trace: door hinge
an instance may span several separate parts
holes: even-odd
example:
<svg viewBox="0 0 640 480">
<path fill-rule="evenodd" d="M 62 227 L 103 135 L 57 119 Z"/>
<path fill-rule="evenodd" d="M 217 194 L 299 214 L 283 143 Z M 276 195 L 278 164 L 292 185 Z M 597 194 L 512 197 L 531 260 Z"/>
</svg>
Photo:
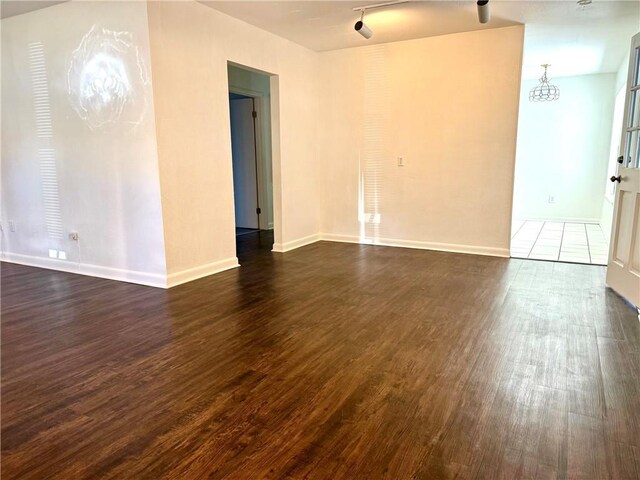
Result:
<svg viewBox="0 0 640 480">
<path fill-rule="evenodd" d="M 257 113 L 254 109 L 254 111 L 252 111 L 252 116 L 253 118 L 257 118 Z"/>
<path fill-rule="evenodd" d="M 261 208 L 257 207 L 259 208 L 256 208 L 256 212 L 258 215 L 261 214 Z"/>
</svg>

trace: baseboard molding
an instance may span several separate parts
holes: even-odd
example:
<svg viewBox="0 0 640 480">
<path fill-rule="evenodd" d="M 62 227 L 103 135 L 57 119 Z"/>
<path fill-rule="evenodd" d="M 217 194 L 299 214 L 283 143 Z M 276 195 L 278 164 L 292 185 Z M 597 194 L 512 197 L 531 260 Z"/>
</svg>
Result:
<svg viewBox="0 0 640 480">
<path fill-rule="evenodd" d="M 347 235 L 322 233 L 319 238 L 323 241 L 327 241 L 344 243 L 367 244 L 372 244 L 370 243 L 361 241 L 360 237 Z"/>
<path fill-rule="evenodd" d="M 307 245 L 317 242 L 321 239 L 319 234 L 312 235 L 295 240 L 283 243 L 274 243 L 272 250 L 273 252 L 284 253 L 301 247 Z"/>
<path fill-rule="evenodd" d="M 578 223 L 582 223 L 597 224 L 601 223 L 601 218 L 590 218 L 568 217 L 557 217 L 553 218 L 543 217 L 528 217 L 525 219 L 514 219 L 514 221 L 530 221 L 547 222 Z"/>
<path fill-rule="evenodd" d="M 509 248 L 500 248 L 477 246 L 422 241 L 380 238 L 373 242 L 361 241 L 359 237 L 355 236 L 332 234 L 324 234 L 320 234 L 320 239 L 327 241 L 373 245 L 406 248 L 440 251 L 490 256 L 509 258 L 510 254 Z"/>
<path fill-rule="evenodd" d="M 2 256 L 1 260 L 6 262 L 76 274 L 121 281 L 160 288 L 166 288 L 166 279 L 164 274 L 155 274 L 137 271 L 119 269 L 108 267 L 80 263 L 80 264 L 69 261 L 4 252 Z"/>
<path fill-rule="evenodd" d="M 318 241 L 327 241 L 347 243 L 376 245 L 394 247 L 419 249 L 491 256 L 510 258 L 510 252 L 508 248 L 500 248 L 477 246 L 421 241 L 381 238 L 374 242 L 361 241 L 360 237 L 347 235 L 322 233 L 305 237 L 282 244 L 274 243 L 272 251 L 282 253 L 284 253 Z"/>
<path fill-rule="evenodd" d="M 2 256 L 2 261 L 35 267 L 120 281 L 160 288 L 169 288 L 240 266 L 236 257 L 226 259 L 195 267 L 166 275 L 119 269 L 88 264 L 78 264 L 63 260 L 17 254 L 5 252 Z M 321 240 L 326 241 L 361 244 L 370 244 L 383 246 L 431 250 L 502 257 L 509 257 L 510 253 L 508 249 L 428 242 L 381 238 L 374 243 L 362 241 L 356 236 L 333 234 L 315 234 L 282 244 L 274 244 L 272 251 L 284 253 Z"/>
<path fill-rule="evenodd" d="M 184 270 L 167 275 L 166 283 L 166 287 L 169 288 L 173 287 L 207 276 L 234 268 L 239 267 L 237 256 L 226 259 L 222 260 Z"/>
</svg>

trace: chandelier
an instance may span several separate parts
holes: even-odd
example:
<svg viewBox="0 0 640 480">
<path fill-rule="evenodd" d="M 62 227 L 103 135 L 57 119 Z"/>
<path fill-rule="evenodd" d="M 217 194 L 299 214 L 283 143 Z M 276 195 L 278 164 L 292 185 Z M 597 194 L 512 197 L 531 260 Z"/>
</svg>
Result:
<svg viewBox="0 0 640 480">
<path fill-rule="evenodd" d="M 554 101 L 558 99 L 560 95 L 559 88 L 554 85 L 551 85 L 547 76 L 547 68 L 551 65 L 547 64 L 543 64 L 544 72 L 539 81 L 540 83 L 529 92 L 529 100 L 532 102 L 537 102 Z"/>
</svg>

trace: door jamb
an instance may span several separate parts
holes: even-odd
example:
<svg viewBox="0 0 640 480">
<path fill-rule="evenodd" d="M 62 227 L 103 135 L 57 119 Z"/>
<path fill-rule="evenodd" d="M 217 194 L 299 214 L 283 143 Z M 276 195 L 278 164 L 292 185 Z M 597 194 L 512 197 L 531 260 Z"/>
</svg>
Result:
<svg viewBox="0 0 640 480">
<path fill-rule="evenodd" d="M 268 221 L 269 216 L 273 216 L 273 212 L 271 212 L 268 200 L 268 179 L 265 174 L 265 154 L 263 142 L 265 133 L 263 130 L 264 125 L 260 119 L 255 126 L 255 135 L 256 161 L 257 171 L 256 171 L 258 191 L 258 203 L 262 212 L 258 216 L 258 224 L 260 230 L 265 230 L 274 229 L 274 225 Z M 265 112 L 264 104 L 269 101 L 270 97 L 261 92 L 236 86 L 228 85 L 229 93 L 233 93 L 251 97 L 254 101 L 254 108 L 257 113 L 259 120 Z M 273 169 L 273 158 L 271 158 L 272 163 L 271 170 Z M 271 203 L 273 204 L 273 198 Z"/>
</svg>

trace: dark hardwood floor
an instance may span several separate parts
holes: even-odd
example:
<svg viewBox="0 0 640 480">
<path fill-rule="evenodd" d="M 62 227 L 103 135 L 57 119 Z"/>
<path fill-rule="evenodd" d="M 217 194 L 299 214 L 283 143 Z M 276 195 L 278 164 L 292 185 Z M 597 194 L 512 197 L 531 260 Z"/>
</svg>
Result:
<svg viewBox="0 0 640 480">
<path fill-rule="evenodd" d="M 358 479 L 525 478 L 616 479 L 640 477 L 640 324 L 633 310 L 604 286 L 604 268 L 599 267 L 321 242 L 284 254 L 270 254 L 267 239 L 243 235 L 239 253 L 242 267 L 164 291 L 158 289 L 2 263 L 2 479 L 205 479 Z"/>
<path fill-rule="evenodd" d="M 256 233 L 260 231 L 258 229 L 241 227 L 236 227 L 236 234 L 237 236 L 247 234 Z"/>
<path fill-rule="evenodd" d="M 236 237 L 236 245 L 237 255 L 239 262 L 242 266 L 246 266 L 248 262 L 250 263 L 261 262 L 271 257 L 271 252 L 274 241 L 274 235 L 273 230 L 255 230 L 251 232 L 245 232 Z"/>
</svg>

